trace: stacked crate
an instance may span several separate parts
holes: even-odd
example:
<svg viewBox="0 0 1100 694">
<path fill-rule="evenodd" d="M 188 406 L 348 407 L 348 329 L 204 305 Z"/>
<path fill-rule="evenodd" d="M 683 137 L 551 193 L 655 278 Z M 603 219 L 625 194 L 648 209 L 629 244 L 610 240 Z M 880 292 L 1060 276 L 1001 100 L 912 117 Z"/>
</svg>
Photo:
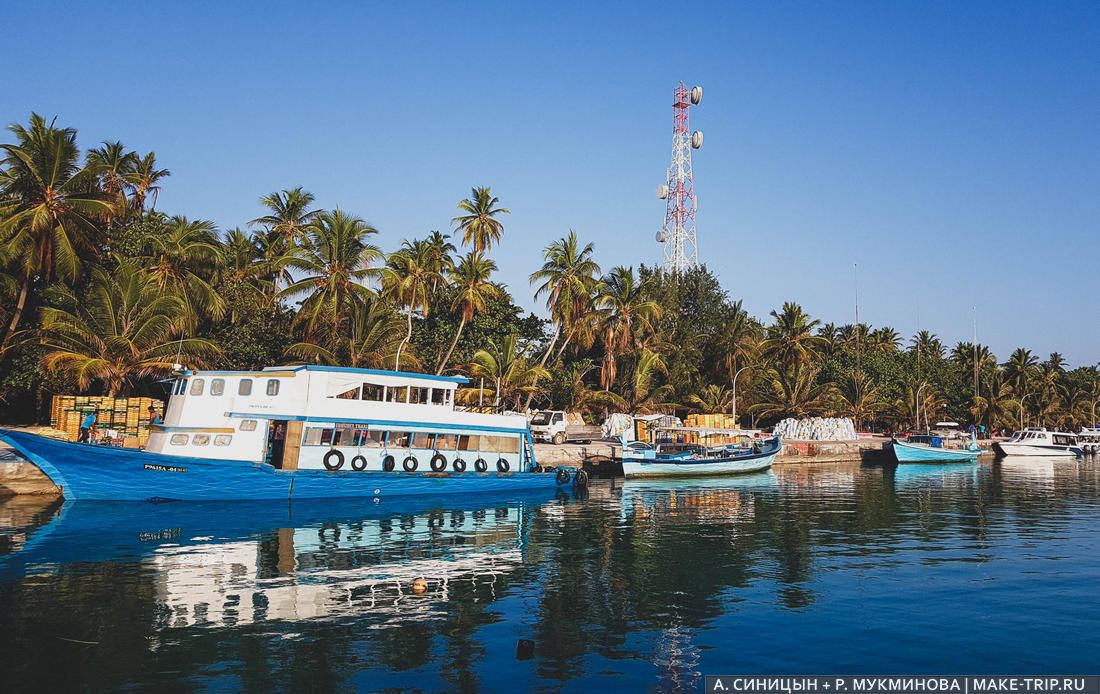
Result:
<svg viewBox="0 0 1100 694">
<path fill-rule="evenodd" d="M 53 398 L 51 405 L 51 426 L 66 433 L 74 441 L 78 438 L 80 425 L 86 415 L 95 412 L 98 407 L 97 426 L 100 431 L 109 429 L 118 431 L 125 439 L 128 445 L 141 446 L 148 440 L 150 422 L 148 412 L 150 405 L 163 418 L 163 402 L 157 399 L 145 397 L 131 398 L 116 398 L 105 396 L 81 396 L 59 395 Z"/>
</svg>

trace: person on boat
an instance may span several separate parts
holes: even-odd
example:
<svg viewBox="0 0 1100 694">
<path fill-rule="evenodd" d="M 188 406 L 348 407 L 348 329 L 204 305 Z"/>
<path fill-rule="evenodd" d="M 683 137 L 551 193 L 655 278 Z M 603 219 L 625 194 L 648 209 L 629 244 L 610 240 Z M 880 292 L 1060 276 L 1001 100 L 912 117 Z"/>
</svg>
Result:
<svg viewBox="0 0 1100 694">
<path fill-rule="evenodd" d="M 98 407 L 96 410 L 86 415 L 83 420 L 79 428 L 78 442 L 88 443 L 91 432 L 95 426 L 98 412 Z"/>
<path fill-rule="evenodd" d="M 148 408 L 150 424 L 150 426 L 159 425 L 162 421 L 160 416 L 157 412 L 154 406 L 150 405 Z"/>
</svg>

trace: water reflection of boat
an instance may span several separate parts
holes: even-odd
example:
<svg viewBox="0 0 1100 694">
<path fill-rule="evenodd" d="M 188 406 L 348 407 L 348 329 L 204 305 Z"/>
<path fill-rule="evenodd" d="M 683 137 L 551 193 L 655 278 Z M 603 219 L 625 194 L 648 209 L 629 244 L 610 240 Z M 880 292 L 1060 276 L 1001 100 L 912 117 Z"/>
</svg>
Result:
<svg viewBox="0 0 1100 694">
<path fill-rule="evenodd" d="M 137 560 L 156 575 L 158 599 L 166 625 L 243 622 L 261 619 L 298 619 L 338 615 L 373 606 L 402 609 L 409 597 L 446 598 L 449 584 L 462 579 L 491 582 L 523 563 L 523 535 L 533 510 L 545 500 L 542 493 L 491 498 L 440 507 L 427 501 L 415 504 L 345 502 L 284 504 L 266 502 L 169 504 L 99 503 L 68 503 L 18 551 L 0 558 L 0 582 L 28 575 L 54 574 L 75 563 Z M 427 610 L 423 600 L 412 609 Z M 414 591 L 416 578 L 425 582 Z"/>
<path fill-rule="evenodd" d="M 759 473 L 718 480 L 681 479 L 673 480 L 626 480 L 621 487 L 621 517 L 626 518 L 632 514 L 636 520 L 658 516 L 676 515 L 697 518 L 722 519 L 752 517 L 755 512 L 754 492 L 776 488 L 776 479 L 771 470 Z"/>
<path fill-rule="evenodd" d="M 914 464 L 898 465 L 893 472 L 895 485 L 901 487 L 922 485 L 937 483 L 941 486 L 949 486 L 953 483 L 972 482 L 976 481 L 980 467 L 969 463 L 933 463 L 929 464 L 913 463 Z"/>
</svg>

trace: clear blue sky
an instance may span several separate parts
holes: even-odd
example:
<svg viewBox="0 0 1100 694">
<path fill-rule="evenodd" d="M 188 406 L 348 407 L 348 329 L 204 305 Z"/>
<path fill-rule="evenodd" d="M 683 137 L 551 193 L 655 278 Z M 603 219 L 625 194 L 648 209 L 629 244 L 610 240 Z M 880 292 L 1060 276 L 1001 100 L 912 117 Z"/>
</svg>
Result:
<svg viewBox="0 0 1100 694">
<path fill-rule="evenodd" d="M 153 150 L 171 173 L 157 208 L 233 227 L 259 215 L 261 194 L 302 184 L 326 207 L 341 206 L 379 227 L 384 249 L 433 229 L 447 230 L 457 202 L 475 185 L 490 185 L 512 211 L 496 259 L 519 304 L 536 308 L 525 277 L 541 263 L 540 249 L 572 228 L 595 245 L 603 267 L 659 261 L 661 249 L 653 239 L 665 212 L 653 189 L 663 181 L 671 143 L 671 91 L 679 79 L 706 89 L 691 125 L 707 135 L 695 161 L 700 257 L 759 318 L 792 298 L 824 321 L 852 322 L 854 262 L 860 263 L 861 319 L 911 335 L 919 322 L 950 344 L 971 337 L 971 306 L 977 305 L 979 338 L 1002 359 L 1018 344 L 1044 355 L 1057 348 L 1076 366 L 1100 360 L 1100 324 L 1095 307 L 1100 265 L 1100 2 L 998 2 L 829 2 L 685 3 L 680 13 L 673 3 L 329 3 L 28 3 L 8 9 L 0 119 L 25 123 L 32 109 L 78 129 L 83 148 L 114 138 L 142 152 Z"/>
</svg>

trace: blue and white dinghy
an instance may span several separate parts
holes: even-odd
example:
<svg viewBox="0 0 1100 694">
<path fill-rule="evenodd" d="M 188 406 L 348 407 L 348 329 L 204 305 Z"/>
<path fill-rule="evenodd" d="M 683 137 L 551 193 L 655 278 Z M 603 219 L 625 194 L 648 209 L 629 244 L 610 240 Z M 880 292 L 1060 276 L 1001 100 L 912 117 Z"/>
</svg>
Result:
<svg viewBox="0 0 1100 694">
<path fill-rule="evenodd" d="M 917 435 L 909 437 L 905 443 L 894 438 L 891 444 L 895 457 L 899 463 L 941 462 L 975 462 L 981 452 L 974 439 L 967 448 L 948 448 L 944 446 L 943 437 L 933 436 Z"/>
<path fill-rule="evenodd" d="M 372 497 L 555 489 L 587 483 L 584 472 L 563 469 L 545 473 L 537 467 L 526 417 L 518 415 L 485 414 L 455 410 L 454 393 L 464 378 L 337 367 L 297 366 L 251 372 L 189 371 L 178 373 L 162 425 L 154 426 L 145 451 L 58 441 L 24 432 L 0 430 L 0 437 L 37 466 L 72 500 L 222 500 Z"/>
<path fill-rule="evenodd" d="M 779 436 L 774 436 L 766 439 L 759 439 L 746 446 L 726 446 L 711 448 L 697 445 L 685 451 L 681 446 L 670 449 L 638 441 L 623 444 L 623 472 L 625 477 L 728 475 L 756 472 L 769 468 L 782 447 Z"/>
</svg>

